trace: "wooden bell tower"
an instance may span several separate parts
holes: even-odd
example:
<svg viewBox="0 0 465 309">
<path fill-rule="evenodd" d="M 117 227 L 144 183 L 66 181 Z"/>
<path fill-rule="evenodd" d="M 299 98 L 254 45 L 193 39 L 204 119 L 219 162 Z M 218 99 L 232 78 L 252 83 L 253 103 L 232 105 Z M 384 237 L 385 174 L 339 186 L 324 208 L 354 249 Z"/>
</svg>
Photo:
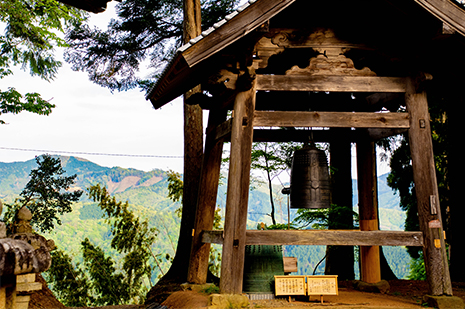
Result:
<svg viewBox="0 0 465 309">
<path fill-rule="evenodd" d="M 436 181 L 425 82 L 431 79 L 431 75 L 422 72 L 422 62 L 416 60 L 420 51 L 430 43 L 428 34 L 438 26 L 433 23 L 412 41 L 412 35 L 418 29 L 411 15 L 422 9 L 414 3 L 401 2 L 407 15 L 402 15 L 392 3 L 383 1 L 341 3 L 336 9 L 326 2 L 287 0 L 260 0 L 251 1 L 179 50 L 172 62 L 148 96 L 157 108 L 200 82 L 205 94 L 191 99 L 191 103 L 210 110 L 206 138 L 188 280 L 195 283 L 206 283 L 210 242 L 223 244 L 220 293 L 242 293 L 245 244 L 321 245 L 361 246 L 361 280 L 375 283 L 381 279 L 379 268 L 379 246 L 418 246 L 423 248 L 430 290 L 432 295 L 452 295 Z M 307 137 L 303 130 L 277 130 L 281 127 L 312 127 L 327 128 L 313 132 L 315 142 L 338 141 L 340 127 L 348 132 L 343 138 L 356 144 L 359 187 L 360 230 L 267 230 L 259 231 L 246 229 L 252 141 L 256 140 L 273 142 L 286 141 L 305 141 Z M 375 140 L 408 131 L 421 231 L 413 232 L 379 230 L 376 188 Z M 224 141 L 231 141 L 225 224 L 224 231 L 212 231 L 223 146 Z M 366 16 L 367 9 L 381 11 L 390 18 L 385 21 L 377 15 Z M 434 15 L 420 15 L 425 21 L 434 20 Z M 315 12 L 305 18 L 305 12 Z"/>
</svg>

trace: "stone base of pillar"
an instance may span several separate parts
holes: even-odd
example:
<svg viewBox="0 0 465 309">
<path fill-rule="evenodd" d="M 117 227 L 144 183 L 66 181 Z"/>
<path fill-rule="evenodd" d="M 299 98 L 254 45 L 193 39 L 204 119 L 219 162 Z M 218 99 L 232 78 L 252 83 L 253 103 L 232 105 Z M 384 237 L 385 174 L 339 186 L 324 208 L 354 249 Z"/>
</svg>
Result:
<svg viewBox="0 0 465 309">
<path fill-rule="evenodd" d="M 440 296 L 424 295 L 423 298 L 424 303 L 427 303 L 429 307 L 432 307 L 440 309 L 461 309 L 465 308 L 465 304 L 463 300 L 461 298 L 454 296 Z"/>
</svg>

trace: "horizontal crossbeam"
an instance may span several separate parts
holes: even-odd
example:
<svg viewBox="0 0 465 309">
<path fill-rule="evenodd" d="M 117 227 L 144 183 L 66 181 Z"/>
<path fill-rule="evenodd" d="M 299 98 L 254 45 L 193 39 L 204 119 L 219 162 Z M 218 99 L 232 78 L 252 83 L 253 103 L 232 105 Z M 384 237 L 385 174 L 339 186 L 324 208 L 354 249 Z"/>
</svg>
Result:
<svg viewBox="0 0 465 309">
<path fill-rule="evenodd" d="M 258 127 L 263 126 L 286 127 L 333 127 L 376 128 L 402 128 L 409 129 L 409 113 L 379 113 L 359 112 L 355 113 L 349 112 L 313 112 L 291 111 L 255 111 L 254 118 L 254 126 Z"/>
<path fill-rule="evenodd" d="M 262 231 L 258 230 L 247 230 L 246 235 L 246 245 L 256 244 L 263 245 L 334 245 L 361 246 L 423 246 L 423 236 L 421 232 L 389 231 L 370 231 L 348 230 L 266 230 Z M 214 231 L 202 231 L 202 241 L 205 243 L 212 243 L 223 244 L 223 230 L 216 230 Z"/>
<path fill-rule="evenodd" d="M 333 75 L 329 76 L 321 75 L 257 75 L 257 90 L 268 91 L 314 91 L 337 92 L 382 92 L 386 93 L 393 92 L 402 93 L 406 92 L 406 77 L 390 77 L 368 76 L 337 76 Z"/>
</svg>

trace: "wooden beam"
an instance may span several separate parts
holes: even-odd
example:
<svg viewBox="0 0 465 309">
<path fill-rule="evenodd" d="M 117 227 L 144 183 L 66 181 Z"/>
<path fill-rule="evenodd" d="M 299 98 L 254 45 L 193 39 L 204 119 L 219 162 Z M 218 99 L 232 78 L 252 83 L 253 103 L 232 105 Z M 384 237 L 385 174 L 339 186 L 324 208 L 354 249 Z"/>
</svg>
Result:
<svg viewBox="0 0 465 309">
<path fill-rule="evenodd" d="M 357 169 L 359 205 L 359 210 L 360 230 L 365 231 L 375 231 L 379 230 L 378 212 L 377 183 L 376 162 L 376 147 L 373 141 L 363 140 L 356 143 Z M 362 281 L 370 283 L 378 283 L 381 279 L 380 254 L 380 246 L 362 246 L 360 249 L 360 259 L 361 263 L 360 272 Z"/>
<path fill-rule="evenodd" d="M 325 76 L 321 75 L 317 76 L 307 75 L 257 75 L 257 90 L 268 91 L 317 91 L 340 92 L 398 92 L 402 93 L 406 91 L 406 79 L 402 77 L 389 77 L 367 76 Z"/>
<path fill-rule="evenodd" d="M 308 142 L 309 130 L 292 130 L 270 129 L 254 129 L 253 138 L 254 142 Z M 346 136 L 351 142 L 355 142 L 363 138 L 367 138 L 372 141 L 376 141 L 383 138 L 400 134 L 408 131 L 408 129 L 389 129 L 370 128 L 364 129 L 351 130 L 350 133 Z M 330 130 L 312 130 L 313 140 L 316 142 L 328 142 L 339 136 Z M 224 139 L 224 141 L 230 141 L 230 127 L 225 123 L 222 125 L 218 126 L 216 133 L 217 139 Z"/>
<path fill-rule="evenodd" d="M 248 196 L 250 181 L 250 173 L 251 155 L 253 136 L 253 115 L 255 107 L 256 84 L 254 80 L 250 90 L 238 93 L 234 105 L 234 114 L 231 133 L 231 146 L 226 204 L 224 239 L 222 254 L 220 289 L 221 294 L 242 294 L 242 287 L 245 249 Z M 245 124 L 244 118 L 249 119 Z"/>
<path fill-rule="evenodd" d="M 199 284 L 206 283 L 208 271 L 208 265 L 210 253 L 210 244 L 206 244 L 202 242 L 200 232 L 203 230 L 213 229 L 213 226 L 220 172 L 223 147 L 223 140 L 217 140 L 214 130 L 207 130 L 204 155 L 200 180 L 200 187 L 197 205 L 191 251 L 191 257 L 189 261 L 188 278 L 188 282 Z M 220 122 L 226 119 L 226 110 L 216 110 L 209 113 L 209 118 L 208 127 L 211 127 Z"/>
<path fill-rule="evenodd" d="M 256 230 L 246 230 L 246 245 L 256 244 L 267 245 L 337 245 L 360 246 L 423 246 L 423 236 L 421 232 L 387 231 L 370 231 L 348 230 L 266 230 L 262 231 Z M 202 231 L 202 241 L 206 243 L 212 243 L 223 244 L 223 230 L 216 230 L 214 231 Z"/>
<path fill-rule="evenodd" d="M 409 141 L 416 195 L 420 229 L 422 229 L 425 245 L 423 249 L 427 279 L 429 286 L 431 295 L 452 295 L 452 289 L 443 231 L 442 225 L 441 210 L 439 203 L 439 197 L 432 144 L 432 138 L 430 124 L 430 116 L 428 110 L 428 104 L 425 92 L 416 92 L 415 84 L 412 80 L 410 84 L 409 91 L 406 95 L 406 103 L 407 109 L 410 115 L 411 127 L 409 131 Z"/>
<path fill-rule="evenodd" d="M 338 127 L 371 128 L 409 128 L 409 124 L 408 113 L 366 113 L 338 112 L 304 112 L 300 111 L 296 112 L 286 111 L 278 112 L 260 111 L 256 111 L 254 115 L 254 126 L 279 127 Z"/>
<path fill-rule="evenodd" d="M 451 26 L 462 35 L 465 35 L 465 11 L 456 4 L 451 1 L 447 0 L 414 0 L 432 14 L 444 22 Z"/>
<path fill-rule="evenodd" d="M 223 138 L 231 134 L 232 126 L 232 118 L 225 121 L 219 125 L 215 128 L 215 139 L 218 140 Z"/>
</svg>

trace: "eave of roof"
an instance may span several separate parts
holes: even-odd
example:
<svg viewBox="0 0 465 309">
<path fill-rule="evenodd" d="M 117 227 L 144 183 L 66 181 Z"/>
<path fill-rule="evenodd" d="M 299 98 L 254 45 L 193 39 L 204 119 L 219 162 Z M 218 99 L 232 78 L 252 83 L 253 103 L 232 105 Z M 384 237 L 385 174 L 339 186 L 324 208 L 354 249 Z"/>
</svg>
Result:
<svg viewBox="0 0 465 309">
<path fill-rule="evenodd" d="M 157 81 L 147 94 L 146 99 L 151 101 L 154 108 L 159 108 L 181 95 L 198 84 L 198 78 L 192 78 L 194 73 L 204 73 L 208 68 L 208 60 L 220 51 L 257 28 L 297 0 L 250 0 L 243 5 L 197 37 L 179 48 L 175 55 L 166 67 Z M 413 0 L 418 4 L 459 33 L 465 37 L 465 11 L 449 0 Z"/>
<path fill-rule="evenodd" d="M 257 28 L 291 4 L 297 0 L 250 0 L 200 35 L 178 49 L 175 55 L 162 73 L 160 77 L 152 88 L 147 94 L 146 99 L 150 99 L 155 108 L 159 108 L 188 90 L 193 81 L 185 83 L 176 74 L 186 77 L 191 76 L 192 72 L 199 70 L 203 63 L 221 50 L 248 34 Z M 168 89 L 174 90 L 174 93 L 166 93 Z"/>
<path fill-rule="evenodd" d="M 465 12 L 463 8 L 461 8 L 451 1 L 447 0 L 415 0 L 416 4 L 417 3 L 425 9 L 443 22 L 446 23 L 456 31 L 465 37 Z"/>
</svg>

